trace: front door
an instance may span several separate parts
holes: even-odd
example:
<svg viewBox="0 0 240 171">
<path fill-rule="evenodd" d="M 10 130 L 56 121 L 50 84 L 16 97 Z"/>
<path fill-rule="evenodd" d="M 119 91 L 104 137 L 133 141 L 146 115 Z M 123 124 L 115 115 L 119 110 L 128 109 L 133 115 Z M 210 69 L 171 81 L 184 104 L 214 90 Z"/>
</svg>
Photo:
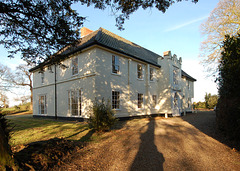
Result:
<svg viewBox="0 0 240 171">
<path fill-rule="evenodd" d="M 180 99 L 177 93 L 177 92 L 174 93 L 173 102 L 173 109 L 172 107 L 173 112 L 172 115 L 175 116 L 180 116 Z"/>
</svg>

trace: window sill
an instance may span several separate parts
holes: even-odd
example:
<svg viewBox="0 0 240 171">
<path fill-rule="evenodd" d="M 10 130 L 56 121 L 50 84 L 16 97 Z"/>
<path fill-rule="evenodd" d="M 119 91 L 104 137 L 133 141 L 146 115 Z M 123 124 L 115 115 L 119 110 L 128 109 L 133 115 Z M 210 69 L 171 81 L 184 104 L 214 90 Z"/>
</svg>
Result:
<svg viewBox="0 0 240 171">
<path fill-rule="evenodd" d="M 121 111 L 121 109 L 111 109 L 117 111 Z"/>
<path fill-rule="evenodd" d="M 75 74 L 70 76 L 75 77 L 79 75 L 79 73 Z"/>
<path fill-rule="evenodd" d="M 38 116 L 48 116 L 48 114 L 35 114 Z"/>
<path fill-rule="evenodd" d="M 113 73 L 111 73 L 112 75 L 121 76 L 121 74 Z"/>
</svg>

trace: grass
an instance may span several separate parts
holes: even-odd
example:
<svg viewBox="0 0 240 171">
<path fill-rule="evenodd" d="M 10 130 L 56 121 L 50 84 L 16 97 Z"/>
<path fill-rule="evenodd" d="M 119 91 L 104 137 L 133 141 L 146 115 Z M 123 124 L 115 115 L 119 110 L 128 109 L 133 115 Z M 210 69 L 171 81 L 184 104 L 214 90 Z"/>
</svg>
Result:
<svg viewBox="0 0 240 171">
<path fill-rule="evenodd" d="M 34 142 L 39 141 L 43 141 L 48 140 L 54 138 L 65 138 L 70 140 L 74 140 L 85 141 L 89 140 L 92 137 L 88 137 L 91 130 L 88 127 L 87 123 L 63 121 L 59 121 L 47 119 L 44 119 L 34 118 L 30 116 L 22 116 L 24 117 L 19 117 L 9 118 L 11 125 L 14 126 L 11 136 L 10 143 L 11 146 L 24 145 Z"/>
<path fill-rule="evenodd" d="M 14 114 L 22 112 L 26 112 L 29 111 L 30 105 L 30 103 L 24 103 L 26 104 L 17 105 L 13 107 L 7 108 L 1 108 L 0 111 L 2 113 L 8 115 Z"/>
</svg>

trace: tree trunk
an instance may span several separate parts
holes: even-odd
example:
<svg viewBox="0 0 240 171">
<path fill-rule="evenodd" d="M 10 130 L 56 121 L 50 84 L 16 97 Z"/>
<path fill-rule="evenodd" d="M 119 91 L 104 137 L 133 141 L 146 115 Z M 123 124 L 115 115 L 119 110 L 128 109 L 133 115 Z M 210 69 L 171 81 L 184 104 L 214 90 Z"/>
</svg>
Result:
<svg viewBox="0 0 240 171">
<path fill-rule="evenodd" d="M 0 170 L 5 170 L 6 167 L 10 167 L 10 168 L 14 167 L 14 162 L 12 157 L 11 156 L 10 150 L 7 139 L 3 130 L 1 126 L 0 127 Z"/>
</svg>

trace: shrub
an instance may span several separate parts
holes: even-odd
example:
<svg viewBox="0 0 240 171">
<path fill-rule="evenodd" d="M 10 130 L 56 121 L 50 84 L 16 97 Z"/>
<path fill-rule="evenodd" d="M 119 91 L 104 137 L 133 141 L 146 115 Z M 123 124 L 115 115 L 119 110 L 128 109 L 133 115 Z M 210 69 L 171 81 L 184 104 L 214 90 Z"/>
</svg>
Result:
<svg viewBox="0 0 240 171">
<path fill-rule="evenodd" d="M 92 108 L 93 112 L 90 117 L 89 120 L 89 127 L 92 128 L 97 131 L 107 131 L 115 124 L 117 120 L 114 115 L 114 111 L 111 108 L 111 106 L 109 102 L 106 104 L 105 105 L 104 100 L 101 101 L 103 102 L 99 102 L 95 101 Z"/>
</svg>

